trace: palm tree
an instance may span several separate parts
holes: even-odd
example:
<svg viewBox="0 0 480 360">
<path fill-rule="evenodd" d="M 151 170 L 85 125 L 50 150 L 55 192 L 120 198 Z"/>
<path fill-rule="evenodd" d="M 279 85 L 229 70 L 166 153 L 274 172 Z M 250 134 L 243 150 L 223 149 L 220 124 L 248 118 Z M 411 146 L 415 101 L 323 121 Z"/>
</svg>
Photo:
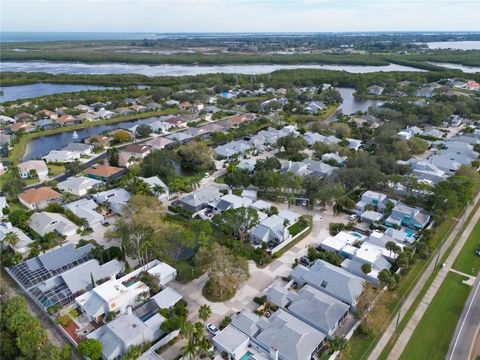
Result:
<svg viewBox="0 0 480 360">
<path fill-rule="evenodd" d="M 1 241 L 3 247 L 6 245 L 8 245 L 13 248 L 16 244 L 17 245 L 20 240 L 17 234 L 13 232 L 8 232 Z"/>
<path fill-rule="evenodd" d="M 205 323 L 210 316 L 211 316 L 212 312 L 211 308 L 209 305 L 205 304 L 201 306 L 198 311 L 199 316 L 200 320 L 201 318 Z"/>
<path fill-rule="evenodd" d="M 152 189 L 153 191 L 156 195 L 160 195 L 165 193 L 165 191 L 164 187 L 159 184 L 155 184 Z"/>
<path fill-rule="evenodd" d="M 181 336 L 185 338 L 190 338 L 194 332 L 194 324 L 191 322 L 187 320 L 185 320 L 181 325 L 180 330 L 179 328 L 180 334 Z"/>
<path fill-rule="evenodd" d="M 396 252 L 398 247 L 393 241 L 388 241 L 387 243 L 386 241 L 385 248 L 390 251 L 390 258 L 392 254 L 392 252 Z"/>
</svg>

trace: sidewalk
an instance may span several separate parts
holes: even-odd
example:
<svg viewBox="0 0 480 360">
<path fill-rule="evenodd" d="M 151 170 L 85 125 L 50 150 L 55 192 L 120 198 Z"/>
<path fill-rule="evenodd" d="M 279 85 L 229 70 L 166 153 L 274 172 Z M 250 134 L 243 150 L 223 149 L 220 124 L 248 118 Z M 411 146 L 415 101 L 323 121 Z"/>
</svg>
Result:
<svg viewBox="0 0 480 360">
<path fill-rule="evenodd" d="M 393 360 L 399 358 L 414 331 L 417 324 L 420 320 L 449 270 L 452 263 L 462 248 L 480 215 L 480 212 L 477 212 L 467 226 L 461 236 L 449 257 L 447 261 L 448 267 L 439 272 L 424 298 L 420 304 L 395 344 L 387 360 Z M 436 256 L 434 256 L 418 282 L 405 300 L 400 311 L 399 322 L 404 318 L 405 314 L 412 305 L 423 287 L 434 270 L 436 260 Z M 397 315 L 388 326 L 381 338 L 368 358 L 370 360 L 377 360 L 390 339 L 395 333 L 395 329 L 397 321 Z M 461 230 L 462 222 L 460 219 L 440 250 L 440 258 L 444 255 L 455 238 Z M 474 202 L 474 206 L 468 208 L 465 217 L 466 219 L 473 210 L 480 199 L 480 195 L 478 195 Z"/>
</svg>

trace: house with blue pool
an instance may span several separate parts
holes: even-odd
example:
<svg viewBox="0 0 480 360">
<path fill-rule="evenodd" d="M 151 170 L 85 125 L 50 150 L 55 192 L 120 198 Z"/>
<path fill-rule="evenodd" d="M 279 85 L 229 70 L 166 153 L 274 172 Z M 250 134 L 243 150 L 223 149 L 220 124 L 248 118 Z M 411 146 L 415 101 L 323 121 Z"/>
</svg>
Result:
<svg viewBox="0 0 480 360">
<path fill-rule="evenodd" d="M 402 203 L 397 203 L 392 210 L 391 214 L 384 222 L 385 226 L 392 227 L 400 227 L 404 226 L 410 229 L 416 230 L 420 230 L 426 228 L 432 216 L 422 209 L 411 207 Z"/>
</svg>

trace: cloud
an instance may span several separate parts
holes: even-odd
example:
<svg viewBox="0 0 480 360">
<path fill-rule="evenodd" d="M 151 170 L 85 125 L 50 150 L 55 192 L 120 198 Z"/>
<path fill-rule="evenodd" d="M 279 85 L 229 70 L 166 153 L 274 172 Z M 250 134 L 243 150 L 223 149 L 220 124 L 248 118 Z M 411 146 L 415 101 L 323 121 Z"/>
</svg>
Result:
<svg viewBox="0 0 480 360">
<path fill-rule="evenodd" d="M 59 1 L 45 0 L 3 0 L 1 4 L 1 31 L 117 32 L 317 32 L 340 31 L 450 31 L 454 30 L 479 31 L 478 16 L 480 12 L 480 2 L 476 0 L 298 0 L 181 0 L 174 1 L 152 0 L 63 0 Z"/>
</svg>

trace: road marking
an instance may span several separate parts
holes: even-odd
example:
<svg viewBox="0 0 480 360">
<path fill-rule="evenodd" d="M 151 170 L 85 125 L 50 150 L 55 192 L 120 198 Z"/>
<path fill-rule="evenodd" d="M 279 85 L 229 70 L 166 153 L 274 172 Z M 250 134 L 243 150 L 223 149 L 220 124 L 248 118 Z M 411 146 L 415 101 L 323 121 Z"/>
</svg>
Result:
<svg viewBox="0 0 480 360">
<path fill-rule="evenodd" d="M 479 334 L 480 328 L 480 324 L 478 328 L 477 326 L 477 330 L 474 337 L 474 341 L 473 341 L 469 351 L 468 359 L 466 360 L 473 359 L 472 355 L 474 350 L 475 350 L 476 345 L 477 341 L 480 341 L 480 337 L 479 339 L 480 333 Z"/>
<path fill-rule="evenodd" d="M 465 316 L 462 322 L 453 347 L 452 350 L 449 360 L 451 360 L 453 359 L 453 355 L 462 331 L 467 318 L 468 318 L 468 315 L 472 306 L 477 293 L 480 287 L 480 281 L 477 285 L 472 297 L 472 299 L 467 309 L 466 315 Z"/>
</svg>

